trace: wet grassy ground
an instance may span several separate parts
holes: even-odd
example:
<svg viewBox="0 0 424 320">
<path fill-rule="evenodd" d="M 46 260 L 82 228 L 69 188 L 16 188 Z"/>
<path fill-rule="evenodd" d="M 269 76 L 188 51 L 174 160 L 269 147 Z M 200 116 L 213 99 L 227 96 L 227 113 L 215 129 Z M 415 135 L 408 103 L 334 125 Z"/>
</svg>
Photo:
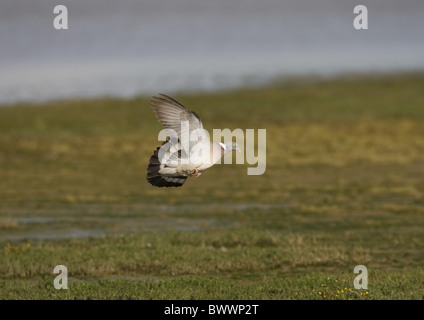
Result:
<svg viewBox="0 0 424 320">
<path fill-rule="evenodd" d="M 179 101 L 200 115 L 206 129 L 220 128 L 267 129 L 267 169 L 263 176 L 247 176 L 247 165 L 222 165 L 211 168 L 198 179 L 190 178 L 182 188 L 162 189 L 152 187 L 144 180 L 148 159 L 158 144 L 157 134 L 161 128 L 144 98 L 129 100 L 106 99 L 47 103 L 40 105 L 24 104 L 0 109 L 0 299 L 126 299 L 130 298 L 151 299 L 423 299 L 424 223 L 424 75 L 395 75 L 393 76 L 274 84 L 265 88 L 196 95 L 175 95 Z M 68 266 L 69 290 L 55 290 L 53 268 L 59 264 Z M 353 288 L 354 267 L 360 264 L 369 268 L 368 291 Z"/>
</svg>

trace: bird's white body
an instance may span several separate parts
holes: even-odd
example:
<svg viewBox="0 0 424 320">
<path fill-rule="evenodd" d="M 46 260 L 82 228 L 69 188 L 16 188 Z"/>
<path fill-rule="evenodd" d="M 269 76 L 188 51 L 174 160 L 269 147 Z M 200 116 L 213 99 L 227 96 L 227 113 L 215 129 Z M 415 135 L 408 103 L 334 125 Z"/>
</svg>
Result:
<svg viewBox="0 0 424 320">
<path fill-rule="evenodd" d="M 188 161 L 183 161 L 186 159 L 179 159 L 179 161 L 170 161 L 171 155 L 179 148 L 170 148 L 166 155 L 162 158 L 159 173 L 165 175 L 172 175 L 177 174 L 186 176 L 190 176 L 194 170 L 198 169 L 199 175 L 203 171 L 211 167 L 219 161 L 229 151 L 224 149 L 220 143 L 214 142 L 204 144 L 202 151 L 196 150 L 193 152 L 191 152 Z M 204 149 L 207 152 L 203 152 Z"/>
</svg>

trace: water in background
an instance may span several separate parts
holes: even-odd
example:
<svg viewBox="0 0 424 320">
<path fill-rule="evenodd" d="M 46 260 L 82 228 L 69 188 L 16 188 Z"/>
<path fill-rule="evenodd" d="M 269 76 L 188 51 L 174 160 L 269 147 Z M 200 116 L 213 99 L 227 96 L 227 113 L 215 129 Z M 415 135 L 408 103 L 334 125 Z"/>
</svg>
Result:
<svg viewBox="0 0 424 320">
<path fill-rule="evenodd" d="M 127 97 L 179 91 L 213 90 L 250 85 L 258 85 L 277 77 L 307 76 L 311 75 L 328 76 L 344 73 L 364 73 L 420 70 L 424 69 L 424 0 L 276 0 L 215 0 L 211 1 L 191 0 L 2 0 L 0 4 L 0 103 L 103 96 Z M 353 9 L 358 3 L 368 6 L 369 29 L 358 31 L 353 28 Z M 56 5 L 66 5 L 69 12 L 69 30 L 55 30 L 53 26 L 54 15 L 53 10 Z"/>
</svg>

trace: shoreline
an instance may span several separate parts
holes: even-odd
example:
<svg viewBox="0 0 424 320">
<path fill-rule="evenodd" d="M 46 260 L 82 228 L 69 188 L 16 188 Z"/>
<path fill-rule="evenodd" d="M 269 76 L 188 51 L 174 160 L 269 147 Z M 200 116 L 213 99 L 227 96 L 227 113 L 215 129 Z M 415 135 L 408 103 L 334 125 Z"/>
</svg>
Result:
<svg viewBox="0 0 424 320">
<path fill-rule="evenodd" d="M 293 75 L 289 76 L 280 75 L 268 79 L 256 80 L 258 81 L 246 79 L 243 84 L 215 89 L 201 89 L 171 90 L 165 91 L 169 94 L 179 96 L 213 95 L 226 94 L 230 92 L 238 92 L 246 90 L 259 90 L 278 86 L 283 88 L 294 84 L 299 85 L 317 84 L 326 82 L 365 81 L 384 81 L 388 79 L 421 78 L 424 74 L 424 69 L 422 70 L 405 70 L 395 71 L 397 70 L 366 73 L 362 72 L 352 73 L 343 73 L 343 72 L 324 75 L 324 74 Z M 0 109 L 5 108 L 29 106 L 38 106 L 54 104 L 73 101 L 93 101 L 106 99 L 128 101 L 139 99 L 148 99 L 155 94 L 160 93 L 162 89 L 158 88 L 158 92 L 144 93 L 140 93 L 127 96 L 123 95 L 111 95 L 103 94 L 71 97 L 67 98 L 36 99 L 30 100 L 20 100 L 20 101 L 0 103 Z"/>
</svg>

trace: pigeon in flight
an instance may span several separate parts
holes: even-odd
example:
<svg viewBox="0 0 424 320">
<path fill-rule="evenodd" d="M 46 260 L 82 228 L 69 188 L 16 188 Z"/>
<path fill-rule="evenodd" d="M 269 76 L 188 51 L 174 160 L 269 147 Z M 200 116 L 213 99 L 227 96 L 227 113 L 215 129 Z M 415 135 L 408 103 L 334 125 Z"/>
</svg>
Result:
<svg viewBox="0 0 424 320">
<path fill-rule="evenodd" d="M 205 170 L 217 163 L 223 156 L 232 151 L 236 151 L 241 152 L 236 142 L 211 142 L 207 133 L 203 128 L 202 122 L 198 114 L 189 110 L 172 98 L 163 94 L 158 94 L 158 96 L 153 97 L 150 105 L 159 121 L 163 126 L 168 140 L 156 149 L 150 159 L 147 171 L 147 181 L 154 186 L 161 187 L 181 187 L 189 176 L 198 177 Z"/>
</svg>

